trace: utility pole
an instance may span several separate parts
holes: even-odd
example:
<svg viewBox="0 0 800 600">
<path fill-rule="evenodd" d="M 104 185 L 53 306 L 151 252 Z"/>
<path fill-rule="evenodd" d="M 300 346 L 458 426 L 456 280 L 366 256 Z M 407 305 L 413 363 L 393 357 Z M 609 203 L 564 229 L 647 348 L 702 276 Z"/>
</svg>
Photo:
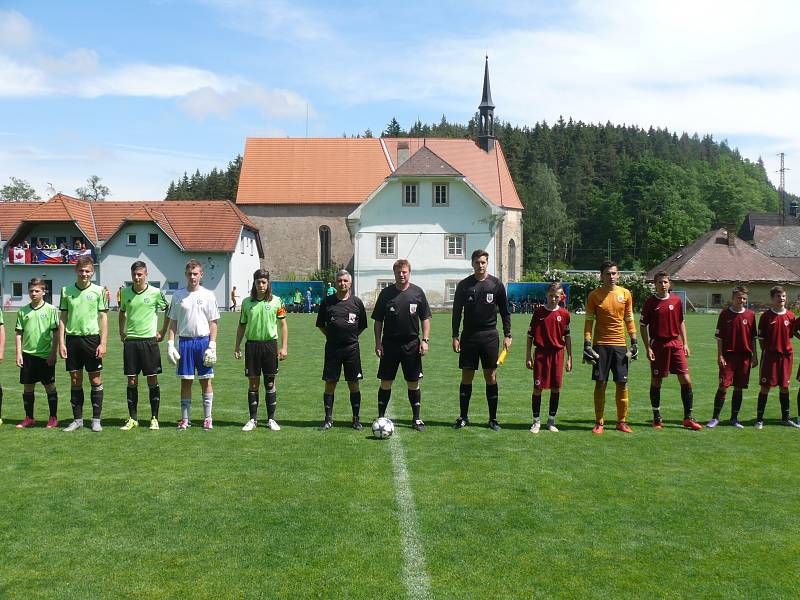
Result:
<svg viewBox="0 0 800 600">
<path fill-rule="evenodd" d="M 785 154 L 782 152 L 777 155 L 780 157 L 780 167 L 779 171 L 780 176 L 779 183 L 779 194 L 781 206 L 780 213 L 784 219 L 786 214 L 785 189 L 785 171 L 791 169 L 786 169 L 784 163 Z"/>
</svg>

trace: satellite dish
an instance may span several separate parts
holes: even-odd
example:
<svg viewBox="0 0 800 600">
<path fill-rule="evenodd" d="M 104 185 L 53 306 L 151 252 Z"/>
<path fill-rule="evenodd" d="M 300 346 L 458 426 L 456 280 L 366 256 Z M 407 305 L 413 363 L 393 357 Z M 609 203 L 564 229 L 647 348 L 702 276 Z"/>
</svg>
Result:
<svg viewBox="0 0 800 600">
<path fill-rule="evenodd" d="M 48 186 L 45 191 L 45 194 L 47 198 L 51 198 L 56 195 L 56 191 L 53 185 L 53 184 L 48 182 L 47 184 Z"/>
</svg>

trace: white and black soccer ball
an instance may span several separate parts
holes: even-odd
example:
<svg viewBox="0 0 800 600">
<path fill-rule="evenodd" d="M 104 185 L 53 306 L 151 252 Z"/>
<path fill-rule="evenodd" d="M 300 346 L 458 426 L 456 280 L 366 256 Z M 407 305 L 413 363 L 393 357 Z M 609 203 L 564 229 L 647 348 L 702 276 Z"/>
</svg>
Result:
<svg viewBox="0 0 800 600">
<path fill-rule="evenodd" d="M 372 431 L 375 438 L 380 439 L 385 439 L 390 437 L 394 432 L 394 425 L 392 421 L 385 417 L 379 417 L 372 423 Z"/>
</svg>

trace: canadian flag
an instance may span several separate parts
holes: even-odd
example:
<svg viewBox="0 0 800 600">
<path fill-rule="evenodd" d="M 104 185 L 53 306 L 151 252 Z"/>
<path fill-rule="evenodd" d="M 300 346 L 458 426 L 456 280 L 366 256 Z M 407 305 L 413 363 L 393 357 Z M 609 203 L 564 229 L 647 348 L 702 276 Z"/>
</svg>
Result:
<svg viewBox="0 0 800 600">
<path fill-rule="evenodd" d="M 25 249 L 21 247 L 13 247 L 11 254 L 11 263 L 25 263 Z"/>
</svg>

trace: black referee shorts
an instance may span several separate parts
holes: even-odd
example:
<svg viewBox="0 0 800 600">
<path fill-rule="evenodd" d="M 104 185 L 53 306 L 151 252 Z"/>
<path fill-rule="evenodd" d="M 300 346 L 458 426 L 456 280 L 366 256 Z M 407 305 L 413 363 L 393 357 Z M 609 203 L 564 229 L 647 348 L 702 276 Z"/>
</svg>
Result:
<svg viewBox="0 0 800 600">
<path fill-rule="evenodd" d="M 40 383 L 44 385 L 48 385 L 55 382 L 55 363 L 49 366 L 46 359 L 38 356 L 32 355 L 27 353 L 23 353 L 23 365 L 20 371 L 19 383 L 23 385 L 30 385 Z"/>
<path fill-rule="evenodd" d="M 258 377 L 261 375 L 274 375 L 278 373 L 278 357 L 277 340 L 256 340 L 254 341 L 247 341 L 245 345 L 245 375 L 248 377 Z"/>
<path fill-rule="evenodd" d="M 65 362 L 67 372 L 71 372 L 80 371 L 84 369 L 89 373 L 94 373 L 102 371 L 103 367 L 102 359 L 96 357 L 96 352 L 100 342 L 100 335 L 89 335 L 87 336 L 66 336 L 66 344 L 68 357 Z"/>
<path fill-rule="evenodd" d="M 140 373 L 146 376 L 152 376 L 162 373 L 161 357 L 158 343 L 155 337 L 151 338 L 133 339 L 126 339 L 123 344 L 123 354 L 124 374 L 129 377 L 136 376 Z"/>
<path fill-rule="evenodd" d="M 345 381 L 351 382 L 359 380 L 363 378 L 361 365 L 360 352 L 360 348 L 358 343 L 352 344 L 345 346 L 339 346 L 328 342 L 325 344 L 324 357 L 324 365 L 323 369 L 322 380 L 334 382 L 339 380 L 342 368 L 344 368 Z"/>
<path fill-rule="evenodd" d="M 493 370 L 497 368 L 497 362 L 499 354 L 499 332 L 495 329 L 468 333 L 462 333 L 460 340 L 459 369 L 478 370 L 479 362 L 483 369 L 489 369 Z"/>
<path fill-rule="evenodd" d="M 415 382 L 423 377 L 422 364 L 420 352 L 420 341 L 417 337 L 407 342 L 401 342 L 390 340 L 383 340 L 383 356 L 380 360 L 377 377 L 382 380 L 394 380 L 397 374 L 398 366 L 402 365 L 403 374 L 406 381 Z"/>
<path fill-rule="evenodd" d="M 613 374 L 614 381 L 618 383 L 626 383 L 628 380 L 628 367 L 627 348 L 624 346 L 611 346 L 599 345 L 592 348 L 600 355 L 596 365 L 593 366 L 592 373 L 592 380 L 604 382 L 609 381 L 609 373 Z"/>
</svg>

